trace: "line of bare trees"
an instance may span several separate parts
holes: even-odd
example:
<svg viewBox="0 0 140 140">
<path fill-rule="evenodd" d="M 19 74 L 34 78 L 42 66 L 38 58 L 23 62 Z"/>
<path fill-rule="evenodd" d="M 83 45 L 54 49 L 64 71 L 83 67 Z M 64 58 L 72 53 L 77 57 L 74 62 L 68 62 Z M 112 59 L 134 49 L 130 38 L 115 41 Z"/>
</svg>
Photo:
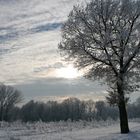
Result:
<svg viewBox="0 0 140 140">
<path fill-rule="evenodd" d="M 49 101 L 45 103 L 43 102 L 39 102 L 31 100 L 20 108 L 18 107 L 12 107 L 14 108 L 9 111 L 9 116 L 7 121 L 13 121 L 20 120 L 24 122 L 29 122 L 40 121 L 40 120 L 45 122 L 56 121 L 64 120 L 65 121 L 70 120 L 72 121 L 85 120 L 89 121 L 94 120 L 109 120 L 107 119 L 117 120 L 119 117 L 119 112 L 117 106 L 114 107 L 109 105 L 106 101 L 99 101 L 95 102 L 91 100 L 87 101 L 82 101 L 76 98 L 69 98 L 60 103 L 56 101 Z M 140 118 L 140 112 L 139 107 L 140 109 L 140 98 L 134 103 L 132 103 L 127 105 L 128 115 L 129 118 Z"/>
<path fill-rule="evenodd" d="M 105 101 L 99 101 L 95 102 L 91 100 L 86 101 L 82 101 L 76 98 L 69 98 L 60 103 L 61 102 L 53 101 L 49 101 L 45 103 L 31 100 L 21 107 L 16 106 L 16 104 L 21 102 L 23 99 L 23 97 L 21 93 L 13 87 L 11 86 L 7 86 L 3 84 L 0 84 L 0 121 L 13 121 L 20 120 L 24 122 L 32 121 L 40 121 L 40 120 L 45 122 L 56 121 L 64 120 L 65 121 L 69 120 L 69 119 L 73 121 L 84 120 L 89 120 L 87 121 L 94 120 L 106 120 L 112 118 L 110 119 L 117 120 L 119 117 L 119 111 L 117 107 L 118 106 L 111 106 Z M 140 99 L 139 97 L 135 103 L 127 104 L 128 116 L 130 118 L 140 118 L 140 109 L 139 111 L 140 105 Z"/>
<path fill-rule="evenodd" d="M 80 101 L 79 99 L 75 98 L 69 98 L 60 103 L 56 101 L 49 101 L 46 103 L 34 101 L 32 100 L 27 103 L 20 108 L 18 107 L 13 107 L 9 112 L 8 120 L 6 119 L 8 121 L 13 121 L 20 120 L 24 122 L 28 122 L 29 121 L 33 122 L 36 121 L 40 121 L 40 120 L 45 122 L 56 121 L 64 120 L 65 121 L 70 120 L 74 121 L 83 120 L 87 120 L 89 121 L 94 119 L 99 120 L 106 120 L 109 118 L 111 118 L 115 120 L 118 119 L 118 109 L 115 107 L 111 107 L 106 103 L 103 101 L 101 101 L 95 102 L 91 100 L 87 101 Z"/>
</svg>

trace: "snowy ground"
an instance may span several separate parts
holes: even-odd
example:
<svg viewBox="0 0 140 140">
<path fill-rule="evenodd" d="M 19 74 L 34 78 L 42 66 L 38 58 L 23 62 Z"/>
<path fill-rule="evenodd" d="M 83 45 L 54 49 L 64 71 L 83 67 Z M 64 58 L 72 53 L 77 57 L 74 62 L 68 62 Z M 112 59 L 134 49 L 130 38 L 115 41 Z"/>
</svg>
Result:
<svg viewBox="0 0 140 140">
<path fill-rule="evenodd" d="M 55 122 L 47 123 L 39 122 L 32 124 L 28 123 L 24 124 L 19 122 L 11 123 L 11 124 L 3 122 L 0 125 L 1 125 L 0 130 L 0 140 L 140 140 L 140 122 L 132 121 L 129 123 L 131 132 L 128 134 L 121 134 L 120 135 L 118 122 L 114 122 L 110 121 L 104 122 L 103 121 L 99 122 L 94 122 L 96 121 L 90 122 L 86 122 L 80 121 L 82 122 L 73 122 L 75 123 L 69 122 L 65 122 L 53 123 Z"/>
</svg>

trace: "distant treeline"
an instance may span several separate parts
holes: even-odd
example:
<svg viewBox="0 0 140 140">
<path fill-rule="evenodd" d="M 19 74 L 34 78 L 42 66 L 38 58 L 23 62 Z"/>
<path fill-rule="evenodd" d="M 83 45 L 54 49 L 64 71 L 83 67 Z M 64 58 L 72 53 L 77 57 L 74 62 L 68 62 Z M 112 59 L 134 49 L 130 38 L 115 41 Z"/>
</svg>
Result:
<svg viewBox="0 0 140 140">
<path fill-rule="evenodd" d="M 69 119 L 73 121 L 82 120 L 105 120 L 110 119 L 117 120 L 119 115 L 118 108 L 116 107 L 112 107 L 104 101 L 99 101 L 95 102 L 91 100 L 87 101 L 82 101 L 76 98 L 69 98 L 60 103 L 56 101 L 49 101 L 46 103 L 41 102 L 37 102 L 32 100 L 27 103 L 20 108 L 21 107 L 13 107 L 13 108 L 9 110 L 8 115 L 5 119 L 4 117 L 3 120 L 8 121 L 13 121 L 20 120 L 24 122 L 32 121 L 30 122 L 36 121 L 40 121 L 40 120 L 45 122 L 56 121 L 64 120 L 65 121 L 69 120 Z M 140 97 L 135 103 L 129 104 L 127 105 L 128 115 L 129 118 L 140 118 Z"/>
</svg>

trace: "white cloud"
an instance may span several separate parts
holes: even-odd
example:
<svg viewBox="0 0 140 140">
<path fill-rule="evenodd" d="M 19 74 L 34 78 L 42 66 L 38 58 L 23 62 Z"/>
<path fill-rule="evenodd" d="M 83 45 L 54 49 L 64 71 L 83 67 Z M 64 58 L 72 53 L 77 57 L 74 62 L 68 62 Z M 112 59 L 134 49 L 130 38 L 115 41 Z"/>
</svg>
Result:
<svg viewBox="0 0 140 140">
<path fill-rule="evenodd" d="M 93 84 L 82 79 L 67 80 L 59 77 L 55 78 L 55 74 L 56 70 L 60 68 L 65 67 L 65 63 L 61 61 L 61 58 L 57 50 L 57 46 L 61 38 L 60 28 L 62 23 L 66 20 L 69 13 L 73 6 L 73 5 L 86 0 L 0 0 L 0 68 L 0 81 L 5 83 L 14 85 L 24 93 L 25 97 L 32 97 L 40 95 L 41 99 L 44 96 L 64 96 L 64 95 L 68 96 L 70 95 L 78 97 L 79 95 L 86 94 L 86 96 L 91 93 L 96 91 L 99 92 L 105 89 L 99 88 L 95 83 Z M 85 96 L 80 96 L 84 98 Z"/>
<path fill-rule="evenodd" d="M 74 4 L 81 2 L 82 0 L 41 0 L 0 0 L 0 21 L 1 19 L 0 26 L 0 63 L 1 67 L 0 71 L 1 75 L 0 77 L 0 81 L 7 83 L 14 84 L 18 84 L 22 82 L 25 83 L 31 80 L 37 80 L 38 77 L 42 77 L 46 71 L 45 72 L 45 68 L 54 64 L 54 63 L 61 62 L 60 54 L 57 51 L 57 46 L 59 42 L 61 37 L 60 32 L 60 27 L 62 23 L 66 20 L 68 15 Z M 40 69 L 40 73 L 37 74 L 36 71 Z M 41 72 L 42 69 L 42 74 Z"/>
<path fill-rule="evenodd" d="M 4 52 L 1 56 L 0 64 L 2 68 L 0 70 L 1 75 L 0 80 L 3 82 L 10 82 L 14 79 L 15 79 L 13 82 L 18 83 L 22 78 L 23 83 L 25 80 L 25 82 L 32 79 L 32 80 L 37 78 L 36 75 L 35 70 L 36 68 L 40 69 L 49 65 L 51 65 L 61 60 L 59 54 L 57 54 L 57 46 L 60 35 L 59 31 L 50 31 L 48 32 L 41 33 L 29 35 L 23 38 L 18 39 L 18 41 L 17 42 L 13 41 L 11 41 L 11 44 L 15 44 L 13 45 L 14 47 L 8 50 L 10 50 L 10 51 L 6 53 Z M 17 78 L 17 82 L 16 81 Z"/>
</svg>

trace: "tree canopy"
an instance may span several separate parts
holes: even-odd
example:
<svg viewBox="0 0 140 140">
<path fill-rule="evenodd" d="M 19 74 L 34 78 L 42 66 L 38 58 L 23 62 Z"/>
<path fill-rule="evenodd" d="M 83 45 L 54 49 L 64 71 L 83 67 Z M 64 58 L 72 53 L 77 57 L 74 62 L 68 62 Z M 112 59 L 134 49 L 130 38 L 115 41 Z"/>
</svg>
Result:
<svg viewBox="0 0 140 140">
<path fill-rule="evenodd" d="M 139 51 L 140 47 L 140 38 L 139 40 L 140 32 L 140 1 L 136 0 L 135 1 L 131 0 L 94 0 L 88 3 L 86 7 L 82 6 L 75 6 L 69 15 L 67 20 L 64 24 L 62 30 L 62 40 L 59 45 L 59 49 L 61 49 L 67 58 L 75 60 L 75 65 L 80 69 L 86 68 L 87 70 L 85 75 L 89 78 L 104 79 L 108 83 L 112 85 L 112 82 L 116 81 L 116 78 L 118 78 L 120 73 L 121 72 L 125 73 L 125 79 L 126 83 L 131 83 L 137 82 L 140 78 L 140 55 Z"/>
<path fill-rule="evenodd" d="M 127 120 L 125 105 L 125 102 L 129 99 L 125 96 L 130 92 L 132 92 L 139 88 L 140 74 L 140 19 L 140 0 L 93 0 L 85 6 L 78 5 L 73 8 L 68 17 L 68 20 L 64 24 L 62 31 L 62 40 L 60 44 L 59 43 L 59 48 L 65 57 L 69 60 L 73 60 L 76 67 L 80 69 L 86 69 L 85 74 L 86 77 L 92 79 L 101 79 L 105 81 L 109 86 L 111 90 L 111 96 L 107 99 L 112 99 L 112 97 L 117 98 L 114 100 L 118 106 L 120 110 L 121 119 L 126 118 L 120 122 Z M 128 128 L 124 129 L 122 132 L 129 132 Z"/>
</svg>

